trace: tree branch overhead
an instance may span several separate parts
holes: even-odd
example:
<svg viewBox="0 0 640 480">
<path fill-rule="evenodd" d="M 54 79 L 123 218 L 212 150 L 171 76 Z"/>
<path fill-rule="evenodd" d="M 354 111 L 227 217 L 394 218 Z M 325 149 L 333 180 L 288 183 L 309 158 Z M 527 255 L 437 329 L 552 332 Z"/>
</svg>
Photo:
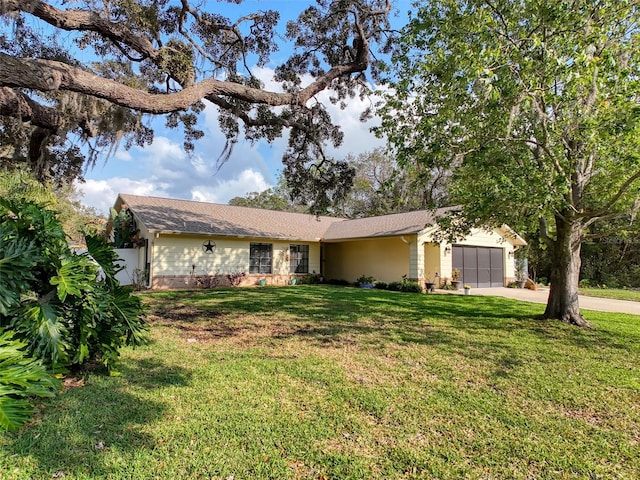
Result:
<svg viewBox="0 0 640 480">
<path fill-rule="evenodd" d="M 226 124 L 220 127 L 231 136 L 236 129 L 228 129 L 229 121 L 244 123 L 247 129 L 254 129 L 264 121 L 266 126 L 276 124 L 295 129 L 302 119 L 275 118 L 282 114 L 273 109 L 271 115 L 253 116 L 257 105 L 274 108 L 292 106 L 319 113 L 307 103 L 323 90 L 332 89 L 344 100 L 364 86 L 357 77 L 369 69 L 374 79 L 379 73 L 370 63 L 369 55 L 373 44 L 385 48 L 391 2 L 387 0 L 351 0 L 321 3 L 302 12 L 293 29 L 288 28 L 284 36 L 276 34 L 280 14 L 271 10 L 241 15 L 236 21 L 219 13 L 220 3 L 193 5 L 187 0 L 176 2 L 149 2 L 142 0 L 104 3 L 98 7 L 90 0 L 73 1 L 72 8 L 64 8 L 64 4 L 39 0 L 1 0 L 0 14 L 14 25 L 13 37 L 8 33 L 0 45 L 0 87 L 13 89 L 17 97 L 21 92 L 43 107 L 56 108 L 65 115 L 74 116 L 75 112 L 55 106 L 68 94 L 87 96 L 144 114 L 159 115 L 201 110 L 201 101 L 207 97 L 217 99 L 216 105 L 226 111 Z M 272 53 L 278 50 L 280 41 L 292 42 L 294 46 L 293 60 L 276 69 L 282 91 L 268 91 L 252 73 L 252 65 L 266 65 Z M 296 147 L 307 155 L 326 142 L 333 142 L 331 128 L 321 128 Z M 197 135 L 193 120 L 178 116 L 185 121 L 185 145 Z M 3 116 L 18 115 L 10 107 L 8 94 L 3 92 Z M 43 37 L 42 31 L 65 31 L 66 35 Z M 341 17 L 335 12 L 346 8 L 355 14 Z M 132 124 L 124 135 L 137 135 L 137 127 Z M 346 49 L 354 50 L 352 56 L 336 55 Z M 98 124 L 105 118 L 98 116 L 87 120 Z M 100 130 L 82 129 L 84 136 Z M 52 124 L 51 134 L 59 133 Z M 31 29 L 39 24 L 47 28 Z M 314 120 L 322 118 L 313 113 Z"/>
</svg>

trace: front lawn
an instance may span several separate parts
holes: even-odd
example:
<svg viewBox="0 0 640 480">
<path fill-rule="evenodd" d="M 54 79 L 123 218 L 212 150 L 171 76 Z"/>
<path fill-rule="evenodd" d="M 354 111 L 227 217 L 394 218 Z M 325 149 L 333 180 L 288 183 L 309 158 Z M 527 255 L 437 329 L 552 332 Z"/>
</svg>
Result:
<svg viewBox="0 0 640 480">
<path fill-rule="evenodd" d="M 605 298 L 620 300 L 636 301 L 640 301 L 640 290 L 622 289 L 591 288 L 580 288 L 578 292 L 582 295 Z"/>
<path fill-rule="evenodd" d="M 640 316 L 586 312 L 597 329 L 587 330 L 535 319 L 545 306 L 492 297 L 445 295 L 423 295 L 327 286 L 297 286 L 146 294 L 143 299 L 150 305 L 151 345 L 123 352 L 120 377 L 88 376 L 83 387 L 71 388 L 45 405 L 33 423 L 15 434 L 0 434 L 0 477 L 10 479 L 54 478 L 77 479 L 433 479 L 529 479 L 638 478 L 640 462 Z"/>
</svg>

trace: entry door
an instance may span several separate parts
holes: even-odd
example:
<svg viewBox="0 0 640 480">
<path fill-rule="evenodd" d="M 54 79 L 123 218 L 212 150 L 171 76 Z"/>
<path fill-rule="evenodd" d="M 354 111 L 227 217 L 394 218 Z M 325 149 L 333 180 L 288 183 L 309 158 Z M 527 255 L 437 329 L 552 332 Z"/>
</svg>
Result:
<svg viewBox="0 0 640 480">
<path fill-rule="evenodd" d="M 478 288 L 502 287 L 504 281 L 503 250 L 500 248 L 484 247 L 462 246 L 454 245 L 452 251 L 453 269 L 460 269 L 461 275 L 460 280 L 464 283 Z"/>
</svg>

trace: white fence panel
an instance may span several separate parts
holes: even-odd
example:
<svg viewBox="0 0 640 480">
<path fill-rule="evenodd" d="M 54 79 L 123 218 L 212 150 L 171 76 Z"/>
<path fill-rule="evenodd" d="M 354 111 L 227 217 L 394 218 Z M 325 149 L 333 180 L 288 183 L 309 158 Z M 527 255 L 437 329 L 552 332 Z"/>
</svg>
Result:
<svg viewBox="0 0 640 480">
<path fill-rule="evenodd" d="M 125 268 L 117 273 L 116 277 L 121 285 L 131 285 L 135 283 L 134 280 L 135 278 L 134 273 L 138 266 L 138 249 L 131 248 L 127 249 L 115 249 L 115 251 L 119 257 L 120 260 L 115 263 Z"/>
</svg>

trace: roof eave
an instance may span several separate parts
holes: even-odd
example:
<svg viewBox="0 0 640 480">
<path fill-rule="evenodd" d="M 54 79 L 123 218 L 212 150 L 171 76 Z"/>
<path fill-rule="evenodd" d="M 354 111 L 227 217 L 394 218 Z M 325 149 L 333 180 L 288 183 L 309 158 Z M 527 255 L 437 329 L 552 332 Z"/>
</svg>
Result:
<svg viewBox="0 0 640 480">
<path fill-rule="evenodd" d="M 199 236 L 216 237 L 243 239 L 253 239 L 276 240 L 282 241 L 315 242 L 319 242 L 323 240 L 318 237 L 312 239 L 308 239 L 297 237 L 280 237 L 265 235 L 261 236 L 255 235 L 245 235 L 229 234 L 214 232 L 181 231 L 177 230 L 148 229 L 148 233 L 155 235 Z"/>
</svg>

